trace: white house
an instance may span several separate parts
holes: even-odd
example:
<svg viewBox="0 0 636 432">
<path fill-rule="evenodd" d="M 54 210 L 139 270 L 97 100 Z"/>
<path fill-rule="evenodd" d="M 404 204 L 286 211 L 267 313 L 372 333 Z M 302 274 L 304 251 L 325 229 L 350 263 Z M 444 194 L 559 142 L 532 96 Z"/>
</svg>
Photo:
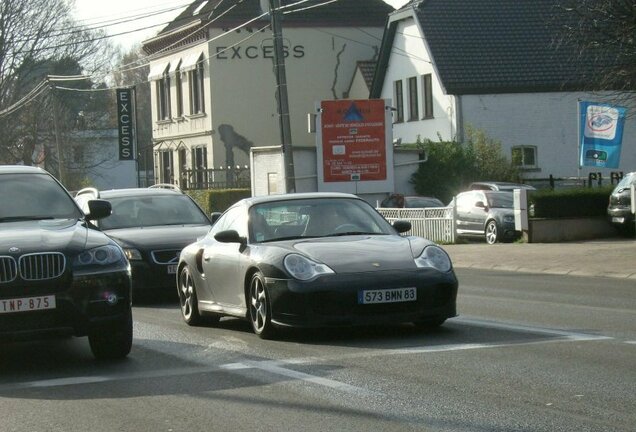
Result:
<svg viewBox="0 0 636 432">
<path fill-rule="evenodd" d="M 412 2 L 390 15 L 385 31 L 382 47 L 370 94 L 372 98 L 392 98 L 394 106 L 393 135 L 404 143 L 411 143 L 421 138 L 463 141 L 467 126 L 484 130 L 488 136 L 501 142 L 504 152 L 519 163 L 525 178 L 584 176 L 591 172 L 600 172 L 607 180 L 613 171 L 636 171 L 636 116 L 628 116 L 625 124 L 620 165 L 618 169 L 579 167 L 578 101 L 611 102 L 615 92 L 600 90 L 595 77 L 596 67 L 593 60 L 576 56 L 567 46 L 557 44 L 555 0 L 427 0 Z"/>
<path fill-rule="evenodd" d="M 189 7 L 155 37 L 144 42 L 144 49 L 151 57 L 149 78 L 152 82 L 153 136 L 157 182 L 174 182 L 186 187 L 232 186 L 238 184 L 245 167 L 250 165 L 250 148 L 277 146 L 281 144 L 274 69 L 274 49 L 267 0 L 246 0 L 242 2 L 230 2 L 218 0 L 195 0 Z M 394 9 L 381 0 L 342 0 L 335 2 L 312 0 L 300 3 L 289 0 L 283 0 L 282 21 L 292 143 L 294 147 L 315 147 L 315 136 L 307 131 L 307 115 L 313 112 L 316 100 L 345 98 L 358 60 L 376 60 L 387 15 Z"/>
</svg>

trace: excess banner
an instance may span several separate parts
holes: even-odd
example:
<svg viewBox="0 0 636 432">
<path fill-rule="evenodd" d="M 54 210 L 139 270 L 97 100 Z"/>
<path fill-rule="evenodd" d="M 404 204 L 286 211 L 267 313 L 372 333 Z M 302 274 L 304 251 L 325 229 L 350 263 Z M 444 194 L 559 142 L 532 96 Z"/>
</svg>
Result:
<svg viewBox="0 0 636 432">
<path fill-rule="evenodd" d="M 589 166 L 603 168 L 619 168 L 623 131 L 626 112 L 626 108 L 613 106 L 608 104 L 579 101 L 580 149 L 580 166 Z"/>
<path fill-rule="evenodd" d="M 322 164 L 324 182 L 341 182 L 387 180 L 387 161 L 385 133 L 385 104 L 383 100 L 334 100 L 321 102 Z"/>
<path fill-rule="evenodd" d="M 134 141 L 134 121 L 135 117 L 134 112 L 134 88 L 116 89 L 118 125 L 118 148 L 119 160 L 135 160 Z"/>
</svg>

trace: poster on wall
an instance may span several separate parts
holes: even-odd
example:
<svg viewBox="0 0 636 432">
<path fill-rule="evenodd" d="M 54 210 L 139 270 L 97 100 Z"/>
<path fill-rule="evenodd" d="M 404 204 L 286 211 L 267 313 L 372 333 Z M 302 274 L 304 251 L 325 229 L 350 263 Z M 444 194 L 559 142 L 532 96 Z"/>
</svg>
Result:
<svg viewBox="0 0 636 432">
<path fill-rule="evenodd" d="M 588 166 L 600 168 L 619 168 L 624 123 L 626 112 L 625 108 L 602 103 L 579 101 L 580 151 L 580 166 Z"/>
<path fill-rule="evenodd" d="M 324 183 L 343 182 L 374 181 L 383 181 L 387 179 L 387 163 L 385 101 L 378 99 L 370 100 L 340 100 L 322 101 L 320 106 L 321 118 L 321 137 L 322 175 Z"/>
</svg>

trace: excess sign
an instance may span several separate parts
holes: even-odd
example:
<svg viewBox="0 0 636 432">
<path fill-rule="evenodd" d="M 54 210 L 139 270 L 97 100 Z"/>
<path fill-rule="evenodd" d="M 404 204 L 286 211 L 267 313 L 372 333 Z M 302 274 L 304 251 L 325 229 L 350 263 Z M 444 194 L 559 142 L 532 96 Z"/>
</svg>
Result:
<svg viewBox="0 0 636 432">
<path fill-rule="evenodd" d="M 119 152 L 119 160 L 134 160 L 134 135 L 133 137 L 134 126 L 133 89 L 117 89 L 116 93 L 117 99 L 118 130 Z"/>
<path fill-rule="evenodd" d="M 380 99 L 371 100 L 344 100 L 322 101 L 321 106 L 322 151 L 323 161 L 323 177 L 325 182 L 341 182 L 387 180 L 385 133 L 385 101 Z"/>
</svg>

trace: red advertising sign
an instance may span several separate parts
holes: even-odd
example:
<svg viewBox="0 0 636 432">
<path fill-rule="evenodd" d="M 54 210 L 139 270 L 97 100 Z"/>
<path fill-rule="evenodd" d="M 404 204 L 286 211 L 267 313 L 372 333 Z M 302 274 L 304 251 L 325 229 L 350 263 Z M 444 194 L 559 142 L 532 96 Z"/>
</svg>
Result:
<svg viewBox="0 0 636 432">
<path fill-rule="evenodd" d="M 321 102 L 321 119 L 323 172 L 324 182 L 341 182 L 379 180 L 387 180 L 384 100 L 376 99 L 372 100 L 338 100 Z"/>
</svg>

